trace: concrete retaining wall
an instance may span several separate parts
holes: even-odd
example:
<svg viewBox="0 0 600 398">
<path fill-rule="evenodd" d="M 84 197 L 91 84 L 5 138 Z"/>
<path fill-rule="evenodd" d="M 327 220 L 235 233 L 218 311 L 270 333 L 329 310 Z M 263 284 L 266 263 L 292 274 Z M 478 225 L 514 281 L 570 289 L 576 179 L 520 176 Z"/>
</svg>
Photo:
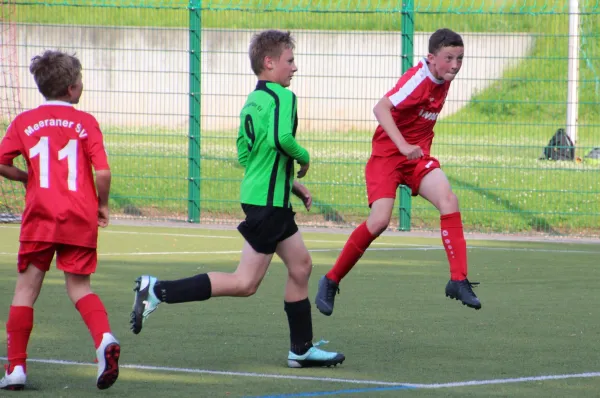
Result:
<svg viewBox="0 0 600 398">
<path fill-rule="evenodd" d="M 54 48 L 76 52 L 83 64 L 85 90 L 79 108 L 95 114 L 103 126 L 158 126 L 169 129 L 186 129 L 188 121 L 189 83 L 188 30 L 182 29 L 17 25 L 15 46 L 17 65 L 11 70 L 18 70 L 18 91 L 3 87 L 0 114 L 6 117 L 8 100 L 18 94 L 24 109 L 34 107 L 42 101 L 27 67 L 31 58 L 45 49 Z M 401 73 L 401 38 L 398 32 L 343 32 L 295 31 L 297 46 L 295 54 L 299 70 L 291 86 L 299 98 L 300 128 L 304 130 L 324 131 L 372 130 L 375 126 L 372 107 L 382 95 L 394 85 Z M 202 33 L 202 129 L 207 130 L 238 129 L 237 116 L 246 96 L 254 87 L 256 79 L 250 70 L 247 52 L 248 43 L 254 31 L 205 29 Z M 534 40 L 531 36 L 510 34 L 463 34 L 466 49 L 463 69 L 453 84 L 442 117 L 455 112 L 467 103 L 473 94 L 484 89 L 502 76 L 506 69 L 514 66 L 529 53 Z M 415 34 L 415 59 L 427 53 L 427 42 L 430 32 Z M 3 76 L 10 75 L 8 62 L 2 62 Z M 5 56 L 11 49 L 4 45 Z"/>
</svg>

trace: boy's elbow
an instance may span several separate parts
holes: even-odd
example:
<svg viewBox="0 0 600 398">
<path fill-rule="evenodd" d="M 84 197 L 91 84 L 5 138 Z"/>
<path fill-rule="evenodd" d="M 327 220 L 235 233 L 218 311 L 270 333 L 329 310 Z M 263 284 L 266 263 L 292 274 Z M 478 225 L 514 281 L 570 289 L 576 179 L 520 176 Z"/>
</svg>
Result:
<svg viewBox="0 0 600 398">
<path fill-rule="evenodd" d="M 103 169 L 101 170 L 97 170 L 96 173 L 97 176 L 108 177 L 112 176 L 111 175 L 111 173 L 110 169 Z"/>
<path fill-rule="evenodd" d="M 383 102 L 383 99 L 382 99 L 378 101 L 377 102 L 373 108 L 373 113 L 375 116 L 379 116 L 385 109 L 386 108 Z"/>
<path fill-rule="evenodd" d="M 245 153 L 238 152 L 237 160 L 239 165 L 245 168 L 247 163 L 248 155 L 249 154 Z"/>
<path fill-rule="evenodd" d="M 379 118 L 381 114 L 382 109 L 381 106 L 381 101 L 380 101 L 376 103 L 373 108 L 372 111 L 375 117 L 379 120 Z"/>
<path fill-rule="evenodd" d="M 8 179 L 14 181 L 19 181 L 26 182 L 27 178 L 27 174 L 24 172 L 11 165 L 0 164 L 0 176 Z"/>
<path fill-rule="evenodd" d="M 375 106 L 373 109 L 373 114 L 375 118 L 378 123 L 381 123 L 382 117 L 382 112 L 380 107 L 378 106 L 380 105 L 375 105 Z"/>
<path fill-rule="evenodd" d="M 387 112 L 391 112 L 391 110 L 394 106 L 388 97 L 383 97 L 377 102 L 373 108 L 373 111 L 374 115 L 378 117 L 382 115 L 382 113 Z"/>
<path fill-rule="evenodd" d="M 96 181 L 110 182 L 111 178 L 111 171 L 108 169 L 104 169 L 106 170 L 98 170 L 95 172 L 96 176 Z"/>
<path fill-rule="evenodd" d="M 297 142 L 291 133 L 287 134 L 281 134 L 277 143 L 273 142 L 273 148 L 285 154 L 289 154 L 295 152 L 299 146 Z"/>
</svg>

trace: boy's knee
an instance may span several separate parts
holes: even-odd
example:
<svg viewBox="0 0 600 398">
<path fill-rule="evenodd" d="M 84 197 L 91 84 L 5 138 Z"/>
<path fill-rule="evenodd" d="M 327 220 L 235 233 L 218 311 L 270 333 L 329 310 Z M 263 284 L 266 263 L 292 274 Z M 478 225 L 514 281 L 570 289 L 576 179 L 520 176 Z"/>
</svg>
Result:
<svg viewBox="0 0 600 398">
<path fill-rule="evenodd" d="M 312 261 L 309 255 L 307 257 L 295 262 L 289 268 L 289 277 L 298 283 L 308 283 L 312 270 Z"/>
<path fill-rule="evenodd" d="M 89 275 L 84 275 L 74 274 L 67 272 L 65 274 L 66 288 L 67 294 L 73 303 L 77 303 L 79 300 L 87 295 L 92 293 Z"/>
<path fill-rule="evenodd" d="M 13 299 L 13 305 L 20 306 L 33 306 L 41 290 L 45 272 L 39 270 L 32 265 L 24 272 L 19 274 L 15 288 Z"/>
<path fill-rule="evenodd" d="M 255 294 L 258 290 L 259 282 L 247 279 L 242 279 L 238 277 L 237 284 L 237 289 L 236 289 L 238 297 L 249 297 Z"/>
<path fill-rule="evenodd" d="M 375 201 L 372 206 L 367 222 L 367 227 L 370 233 L 376 237 L 385 231 L 389 226 L 394 207 L 394 199 L 390 198 L 384 198 Z"/>
<path fill-rule="evenodd" d="M 375 215 L 370 218 L 368 225 L 369 230 L 374 236 L 378 236 L 385 231 L 388 227 L 390 223 L 390 217 L 386 216 L 381 216 Z"/>
<path fill-rule="evenodd" d="M 459 211 L 459 204 L 457 196 L 451 191 L 450 191 L 441 197 L 439 209 L 442 214 L 447 214 Z"/>
<path fill-rule="evenodd" d="M 75 304 L 84 297 L 88 295 L 93 293 L 91 289 L 90 288 L 84 289 L 86 288 L 76 288 L 70 287 L 72 288 L 67 288 L 67 295 L 74 305 Z"/>
<path fill-rule="evenodd" d="M 40 291 L 35 286 L 28 284 L 17 284 L 15 291 L 13 300 L 13 304 L 18 303 L 17 305 L 31 306 L 36 300 L 38 296 Z"/>
</svg>

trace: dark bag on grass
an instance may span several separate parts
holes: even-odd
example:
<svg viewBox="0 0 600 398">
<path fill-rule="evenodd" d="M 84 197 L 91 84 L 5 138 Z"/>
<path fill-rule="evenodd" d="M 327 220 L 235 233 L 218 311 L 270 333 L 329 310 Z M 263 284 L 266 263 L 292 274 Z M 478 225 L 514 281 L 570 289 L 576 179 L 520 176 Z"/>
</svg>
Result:
<svg viewBox="0 0 600 398">
<path fill-rule="evenodd" d="M 575 153 L 575 148 L 571 139 L 566 133 L 563 128 L 558 129 L 545 148 L 542 157 L 539 159 L 560 160 L 566 160 L 573 161 Z"/>
<path fill-rule="evenodd" d="M 600 159 L 600 147 L 596 147 L 585 156 L 585 158 L 594 159 Z"/>
</svg>

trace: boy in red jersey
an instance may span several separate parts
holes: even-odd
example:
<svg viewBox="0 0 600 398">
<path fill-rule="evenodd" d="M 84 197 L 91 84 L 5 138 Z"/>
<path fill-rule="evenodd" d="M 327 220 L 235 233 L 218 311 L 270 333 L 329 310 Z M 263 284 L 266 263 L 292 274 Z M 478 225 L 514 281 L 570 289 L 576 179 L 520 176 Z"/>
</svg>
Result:
<svg viewBox="0 0 600 398">
<path fill-rule="evenodd" d="M 22 182 L 26 186 L 25 207 L 22 217 L 18 258 L 18 278 L 6 325 L 8 366 L 4 377 L 0 382 L 0 389 L 17 390 L 23 389 L 26 382 L 27 347 L 33 324 L 33 306 L 40 292 L 45 275 L 49 268 L 55 253 L 57 266 L 65 275 L 67 293 L 86 324 L 94 341 L 98 361 L 97 388 L 104 389 L 110 387 L 118 377 L 119 342 L 112 335 L 106 310 L 100 298 L 91 291 L 90 276 L 96 269 L 98 226 L 107 227 L 109 220 L 108 202 L 111 177 L 102 135 L 97 121 L 91 114 L 74 109 L 73 104 L 78 104 L 83 88 L 80 62 L 76 57 L 57 51 L 46 51 L 42 55 L 33 57 L 30 69 L 40 93 L 47 99 L 40 107 L 19 114 L 11 123 L 0 145 L 0 175 L 11 180 Z M 27 164 L 27 173 L 13 165 L 13 159 L 22 155 Z M 93 176 L 92 165 L 96 172 L 96 183 Z"/>
<path fill-rule="evenodd" d="M 315 304 L 324 315 L 331 315 L 339 283 L 357 262 L 369 246 L 389 225 L 398 186 L 404 184 L 411 188 L 413 196 L 420 195 L 433 204 L 440 212 L 440 218 L 442 241 L 449 261 L 451 278 L 446 287 L 446 296 L 455 299 L 472 308 L 481 309 L 481 303 L 472 290 L 472 285 L 467 278 L 467 253 L 458 201 L 437 159 L 430 156 L 430 150 L 434 134 L 433 128 L 444 104 L 451 83 L 461 68 L 464 52 L 464 45 L 460 35 L 448 29 L 438 29 L 429 39 L 429 54 L 400 78 L 396 84 L 374 107 L 374 113 L 379 123 L 372 141 L 372 154 L 365 169 L 368 200 L 371 211 L 368 219 L 353 231 L 332 269 L 320 279 Z"/>
</svg>

